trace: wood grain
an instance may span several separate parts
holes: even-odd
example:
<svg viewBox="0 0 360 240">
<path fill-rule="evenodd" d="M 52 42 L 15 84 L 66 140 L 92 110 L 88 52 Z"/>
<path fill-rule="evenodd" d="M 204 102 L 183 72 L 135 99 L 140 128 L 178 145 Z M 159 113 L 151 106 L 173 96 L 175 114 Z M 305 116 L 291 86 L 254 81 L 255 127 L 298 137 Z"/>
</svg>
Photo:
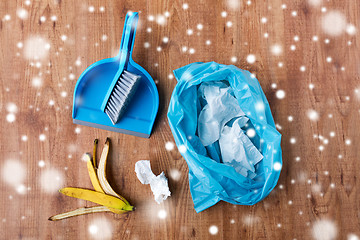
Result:
<svg viewBox="0 0 360 240">
<path fill-rule="evenodd" d="M 209 0 L 188 1 L 189 9 L 183 9 L 183 1 L 165 0 L 119 1 L 31 0 L 30 6 L 24 1 L 0 1 L 0 66 L 0 96 L 1 126 L 0 163 L 2 178 L 0 182 L 0 239 L 90 239 L 89 227 L 99 218 L 106 218 L 114 239 L 311 239 L 314 222 L 327 218 L 337 226 L 337 239 L 346 239 L 349 233 L 360 235 L 359 208 L 360 200 L 359 165 L 359 90 L 359 33 L 352 35 L 344 33 L 336 37 L 325 34 L 321 26 L 321 19 L 332 10 L 340 11 L 349 23 L 359 28 L 360 5 L 358 1 L 324 1 L 316 8 L 306 1 L 252 0 L 250 5 L 244 0 L 237 9 L 231 8 L 226 1 Z M 164 143 L 174 141 L 166 118 L 167 107 L 176 81 L 173 77 L 172 70 L 196 61 L 214 61 L 226 64 L 232 64 L 256 74 L 268 99 L 276 122 L 283 136 L 282 143 L 284 165 L 278 185 L 268 198 L 254 206 L 236 206 L 222 202 L 199 214 L 194 211 L 188 183 L 188 166 L 177 150 L 167 151 Z M 77 79 L 87 66 L 98 60 L 115 55 L 120 43 L 124 18 L 128 10 L 141 12 L 133 58 L 150 73 L 157 82 L 160 98 L 160 108 L 151 139 L 144 139 L 72 124 L 72 93 Z M 47 170 L 56 169 L 63 177 L 63 186 L 91 187 L 85 164 L 81 159 L 83 153 L 92 151 L 92 140 L 99 138 L 101 147 L 107 136 L 112 139 L 108 173 L 112 186 L 138 208 L 134 213 L 118 216 L 109 213 L 88 215 L 57 222 L 48 222 L 48 216 L 91 204 L 54 193 L 50 194 L 42 190 L 41 177 Z M 156 174 L 164 170 L 168 177 L 171 170 L 176 169 L 181 173 L 180 181 L 169 180 L 172 195 L 162 206 L 155 203 L 149 187 L 140 183 L 134 174 L 134 163 L 142 159 L 149 159 Z M 15 187 L 5 181 L 4 168 L 6 161 L 19 160 L 27 172 L 24 180 L 25 194 L 19 194 Z M 26 41 L 32 36 L 40 36 L 50 43 L 49 55 L 40 61 L 25 59 Z M 151 15 L 156 17 L 167 11 L 170 15 L 163 26 L 147 19 Z M 9 103 L 15 103 L 18 108 L 15 122 L 7 122 Z M 306 113 L 312 109 L 319 113 L 319 121 L 310 121 Z M 27 19 L 19 19 L 16 12 L 21 7 L 28 11 Z M 32 87 L 34 77 L 42 78 L 42 87 Z M 272 52 L 273 45 L 279 45 L 283 51 L 276 57 Z M 250 53 L 256 55 L 256 63 L 250 64 L 245 60 Z M 279 88 L 286 92 L 285 99 L 277 99 L 276 92 Z M 167 212 L 166 219 L 159 219 L 157 215 L 161 208 Z M 211 235 L 208 228 L 213 225 L 218 226 L 218 234 Z M 46 136 L 45 141 L 38 140 L 41 133 Z M 197 30 L 197 24 L 203 24 L 203 30 Z M 187 35 L 188 28 L 193 30 L 193 35 Z M 292 137 L 297 141 L 294 145 L 289 142 Z M 220 15 L 224 11 L 228 12 L 226 18 Z M 149 42 L 150 48 L 143 47 L 145 42 Z M 94 6 L 94 12 L 89 12 L 89 6 Z M 38 167 L 42 159 L 46 166 Z M 305 66 L 306 71 L 300 71 L 300 66 Z M 22 135 L 27 136 L 27 141 L 22 141 Z M 163 42 L 164 37 L 170 38 L 167 43 Z M 63 35 L 67 36 L 66 42 L 61 39 Z M 313 41 L 313 36 L 317 36 L 319 41 Z M 314 89 L 309 89 L 309 84 L 314 84 Z M 74 132 L 78 126 L 81 133 Z M 56 22 L 50 19 L 56 15 Z M 181 50 L 187 46 L 187 53 Z M 265 16 L 266 23 L 260 21 Z M 18 42 L 24 43 L 21 49 Z M 293 40 L 296 35 L 300 41 Z M 293 52 L 291 45 L 297 47 Z M 330 132 L 336 133 L 332 138 Z M 104 6 L 104 12 L 99 11 Z"/>
</svg>

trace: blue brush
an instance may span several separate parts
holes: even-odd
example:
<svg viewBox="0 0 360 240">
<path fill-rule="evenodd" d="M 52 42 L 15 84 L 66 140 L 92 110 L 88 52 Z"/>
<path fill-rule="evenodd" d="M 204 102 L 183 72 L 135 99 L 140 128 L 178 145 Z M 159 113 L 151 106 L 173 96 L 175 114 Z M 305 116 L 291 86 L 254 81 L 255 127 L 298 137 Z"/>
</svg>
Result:
<svg viewBox="0 0 360 240">
<path fill-rule="evenodd" d="M 109 117 L 114 126 L 124 112 L 133 95 L 137 88 L 137 86 L 141 77 L 139 75 L 133 74 L 130 72 L 126 71 L 130 56 L 133 44 L 135 37 L 135 31 L 138 19 L 137 13 L 131 13 L 126 16 L 123 33 L 122 41 L 120 49 L 120 63 L 118 72 L 113 79 L 103 101 L 101 108 Z"/>
</svg>

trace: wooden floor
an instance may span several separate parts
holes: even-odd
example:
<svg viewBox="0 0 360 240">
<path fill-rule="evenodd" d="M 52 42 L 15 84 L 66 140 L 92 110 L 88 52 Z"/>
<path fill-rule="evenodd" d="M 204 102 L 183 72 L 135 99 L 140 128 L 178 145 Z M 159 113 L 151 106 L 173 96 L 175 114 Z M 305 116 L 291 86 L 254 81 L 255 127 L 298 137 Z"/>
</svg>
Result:
<svg viewBox="0 0 360 240">
<path fill-rule="evenodd" d="M 299 0 L 275 0 L 225 1 L 211 0 L 187 1 L 161 0 L 143 1 L 5 0 L 0 2 L 0 132 L 0 193 L 0 239 L 271 239 L 344 239 L 360 236 L 360 184 L 359 180 L 360 164 L 360 131 L 359 32 L 354 31 L 359 27 L 360 5 L 359 1 Z M 167 142 L 174 142 L 166 117 L 169 100 L 176 83 L 172 70 L 196 61 L 214 61 L 225 64 L 232 64 L 256 74 L 270 104 L 277 127 L 282 134 L 283 166 L 278 185 L 266 199 L 254 206 L 236 206 L 222 202 L 198 214 L 194 210 L 188 183 L 188 167 L 176 148 L 169 151 L 164 147 Z M 156 81 L 160 97 L 159 113 L 150 140 L 72 124 L 72 94 L 78 77 L 92 62 L 115 55 L 120 44 L 124 18 L 129 10 L 139 12 L 140 16 L 133 58 L 151 74 Z M 92 151 L 92 141 L 99 137 L 101 147 L 108 136 L 113 140 L 109 161 L 109 176 L 111 184 L 137 208 L 135 212 L 119 216 L 109 213 L 99 213 L 56 222 L 47 221 L 49 216 L 91 204 L 84 201 L 68 198 L 57 192 L 59 187 L 70 186 L 91 188 L 85 162 L 80 160 L 83 153 Z M 161 205 L 156 205 L 148 185 L 141 185 L 134 172 L 135 161 L 149 159 L 155 173 L 165 172 L 168 177 L 172 196 Z M 278 98 L 279 90 L 285 91 L 285 98 Z M 179 179 L 169 177 L 172 173 L 180 173 Z M 252 63 L 249 54 L 253 54 L 257 60 Z"/>
</svg>

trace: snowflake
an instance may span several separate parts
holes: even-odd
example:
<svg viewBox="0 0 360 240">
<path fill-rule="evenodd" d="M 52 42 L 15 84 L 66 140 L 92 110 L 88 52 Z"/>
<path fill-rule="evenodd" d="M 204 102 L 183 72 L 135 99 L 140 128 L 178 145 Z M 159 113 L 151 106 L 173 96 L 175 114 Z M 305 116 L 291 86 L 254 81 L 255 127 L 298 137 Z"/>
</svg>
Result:
<svg viewBox="0 0 360 240">
<path fill-rule="evenodd" d="M 40 142 L 41 141 L 45 141 L 46 140 L 46 136 L 44 134 L 40 134 L 39 137 Z"/>
<path fill-rule="evenodd" d="M 161 219 L 165 219 L 167 216 L 167 212 L 163 209 L 162 209 L 158 211 L 158 218 Z"/>
<path fill-rule="evenodd" d="M 181 172 L 178 170 L 174 168 L 175 169 L 171 169 L 169 173 L 169 176 L 175 181 L 179 181 L 181 177 Z"/>
<path fill-rule="evenodd" d="M 45 162 L 42 160 L 41 159 L 38 163 L 38 166 L 42 168 L 43 167 L 45 166 Z"/>
<path fill-rule="evenodd" d="M 92 221 L 88 228 L 89 234 L 95 239 L 111 239 L 113 235 L 113 228 L 111 222 L 107 219 L 103 217 L 98 217 Z"/>
<path fill-rule="evenodd" d="M 346 21 L 345 17 L 341 12 L 337 11 L 330 11 L 324 16 L 323 17 L 321 23 L 322 28 L 325 33 L 332 36 L 338 36 L 342 34 L 345 31 L 346 27 Z"/>
<path fill-rule="evenodd" d="M 94 6 L 89 6 L 88 9 L 89 12 L 92 13 L 93 13 L 95 9 Z"/>
<path fill-rule="evenodd" d="M 256 58 L 254 54 L 249 54 L 246 59 L 248 63 L 253 64 L 256 60 Z"/>
<path fill-rule="evenodd" d="M 282 49 L 281 45 L 277 44 L 276 44 L 271 47 L 271 51 L 273 55 L 278 56 L 282 53 Z"/>
<path fill-rule="evenodd" d="M 169 141 L 167 143 L 166 141 L 165 148 L 167 151 L 172 151 L 174 148 L 174 143 Z"/>
<path fill-rule="evenodd" d="M 61 37 L 60 37 L 62 41 L 66 41 L 67 40 L 67 36 L 65 35 L 61 35 Z"/>
<path fill-rule="evenodd" d="M 21 19 L 24 20 L 28 18 L 28 11 L 26 9 L 22 8 L 18 8 L 16 12 L 17 16 Z"/>
<path fill-rule="evenodd" d="M 15 188 L 22 184 L 23 184 L 23 182 L 26 178 L 26 169 L 23 163 L 18 160 L 8 159 L 10 160 L 6 160 L 2 166 L 2 177 L 4 181 Z"/>
<path fill-rule="evenodd" d="M 350 24 L 348 24 L 346 28 L 346 32 L 350 35 L 355 35 L 356 33 L 356 27 L 354 25 Z"/>
<path fill-rule="evenodd" d="M 6 14 L 3 19 L 5 21 L 10 21 L 11 20 L 11 16 L 8 14 Z"/>
<path fill-rule="evenodd" d="M 319 116 L 318 112 L 312 109 L 309 109 L 306 113 L 308 118 L 312 121 L 317 121 L 319 120 Z"/>
<path fill-rule="evenodd" d="M 180 145 L 178 148 L 178 149 L 180 153 L 184 153 L 188 150 L 187 149 L 185 145 Z"/>
<path fill-rule="evenodd" d="M 317 221 L 313 224 L 312 231 L 313 238 L 316 240 L 331 240 L 336 239 L 337 235 L 338 232 L 337 227 L 334 222 L 326 219 L 322 219 Z"/>
<path fill-rule="evenodd" d="M 360 239 L 356 234 L 350 233 L 347 235 L 347 240 L 360 240 Z"/>
<path fill-rule="evenodd" d="M 280 91 L 279 89 L 276 93 L 276 97 L 279 99 L 284 99 L 285 97 L 285 91 L 280 89 Z"/>
<path fill-rule="evenodd" d="M 246 131 L 246 135 L 250 138 L 251 138 L 255 137 L 256 133 L 256 131 L 252 128 L 251 128 Z"/>
<path fill-rule="evenodd" d="M 44 192 L 49 193 L 54 193 L 58 192 L 58 188 L 59 190 L 63 185 L 64 181 L 64 177 L 62 173 L 58 170 L 54 169 L 48 169 L 44 171 L 41 174 L 39 179 L 41 188 Z"/>
<path fill-rule="evenodd" d="M 11 102 L 6 105 L 6 110 L 10 113 L 16 113 L 18 112 L 18 108 L 16 104 Z"/>
<path fill-rule="evenodd" d="M 11 113 L 10 113 L 6 115 L 6 120 L 10 123 L 14 122 L 16 119 L 16 118 L 15 114 Z"/>
<path fill-rule="evenodd" d="M 39 36 L 32 36 L 26 40 L 24 47 L 24 55 L 26 59 L 31 60 L 42 60 L 48 57 L 48 51 L 50 48 L 50 44 L 43 38 Z"/>
<path fill-rule="evenodd" d="M 165 25 L 166 23 L 166 17 L 164 15 L 158 14 L 156 17 L 156 23 L 160 25 Z"/>
<path fill-rule="evenodd" d="M 218 232 L 218 227 L 215 225 L 213 225 L 209 227 L 209 233 L 212 235 L 216 235 Z"/>
<path fill-rule="evenodd" d="M 282 164 L 278 162 L 275 162 L 273 166 L 274 170 L 276 171 L 280 171 L 282 168 Z"/>
<path fill-rule="evenodd" d="M 39 77 L 34 77 L 32 80 L 32 86 L 37 88 L 42 86 L 42 79 Z"/>
<path fill-rule="evenodd" d="M 229 8 L 234 9 L 235 9 L 239 8 L 241 4 L 240 0 L 227 0 L 227 4 Z"/>
<path fill-rule="evenodd" d="M 308 0 L 309 5 L 313 6 L 314 7 L 320 6 L 322 4 L 322 0 Z"/>
</svg>

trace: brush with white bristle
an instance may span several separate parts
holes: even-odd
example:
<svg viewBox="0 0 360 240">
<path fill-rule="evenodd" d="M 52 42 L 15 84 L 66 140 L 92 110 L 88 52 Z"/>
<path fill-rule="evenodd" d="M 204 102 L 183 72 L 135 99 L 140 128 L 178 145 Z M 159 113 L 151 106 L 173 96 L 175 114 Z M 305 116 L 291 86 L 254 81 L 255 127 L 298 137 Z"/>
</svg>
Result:
<svg viewBox="0 0 360 240">
<path fill-rule="evenodd" d="M 105 108 L 105 113 L 107 114 L 114 125 L 118 122 L 123 113 L 124 113 L 126 108 L 135 92 L 140 81 L 141 76 L 132 73 L 124 70 L 114 87 L 112 93 L 111 93 Z"/>
</svg>

